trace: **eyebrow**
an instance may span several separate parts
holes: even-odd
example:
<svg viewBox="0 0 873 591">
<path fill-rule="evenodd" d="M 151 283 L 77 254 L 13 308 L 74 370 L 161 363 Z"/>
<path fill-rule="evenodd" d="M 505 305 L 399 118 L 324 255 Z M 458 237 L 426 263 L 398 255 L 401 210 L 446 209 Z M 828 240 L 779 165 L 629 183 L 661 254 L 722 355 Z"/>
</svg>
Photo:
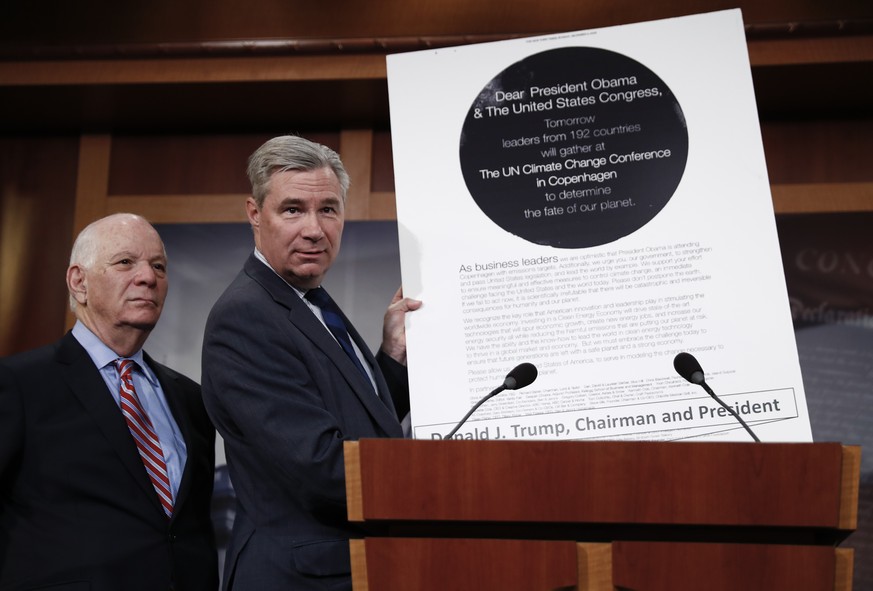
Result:
<svg viewBox="0 0 873 591">
<path fill-rule="evenodd" d="M 108 261 L 117 261 L 121 259 L 137 259 L 135 260 L 145 259 L 151 262 L 156 260 L 165 263 L 168 261 L 167 257 L 162 253 L 154 257 L 142 257 L 130 251 L 125 250 L 112 253 L 108 256 Z"/>
<path fill-rule="evenodd" d="M 125 250 L 113 252 L 108 254 L 107 258 L 110 260 L 115 260 L 129 258 L 137 258 L 137 255 L 130 251 Z"/>
<path fill-rule="evenodd" d="M 300 205 L 313 203 L 317 206 L 330 205 L 337 205 L 342 203 L 342 200 L 336 196 L 326 196 L 322 197 L 318 197 L 313 201 L 298 197 L 287 197 L 282 199 L 279 203 L 279 207 L 282 207 L 290 205 Z"/>
</svg>

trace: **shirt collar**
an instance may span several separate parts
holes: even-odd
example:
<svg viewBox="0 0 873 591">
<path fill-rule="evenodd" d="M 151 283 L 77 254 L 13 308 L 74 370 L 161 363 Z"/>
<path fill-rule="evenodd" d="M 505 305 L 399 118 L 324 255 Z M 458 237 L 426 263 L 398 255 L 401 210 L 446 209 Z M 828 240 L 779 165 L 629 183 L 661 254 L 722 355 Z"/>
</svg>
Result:
<svg viewBox="0 0 873 591">
<path fill-rule="evenodd" d="M 86 351 L 98 369 L 102 369 L 108 365 L 112 364 L 120 357 L 96 336 L 91 330 L 80 321 L 77 320 L 72 330 L 73 335 Z M 157 378 L 144 361 L 143 349 L 140 349 L 127 358 L 134 360 L 150 383 L 157 385 Z"/>
<path fill-rule="evenodd" d="M 263 254 L 256 247 L 254 252 L 254 256 L 265 265 L 284 282 L 290 287 L 297 293 L 299 297 L 304 298 L 305 294 L 308 290 L 301 290 L 297 288 L 291 284 L 280 275 L 267 261 Z"/>
</svg>

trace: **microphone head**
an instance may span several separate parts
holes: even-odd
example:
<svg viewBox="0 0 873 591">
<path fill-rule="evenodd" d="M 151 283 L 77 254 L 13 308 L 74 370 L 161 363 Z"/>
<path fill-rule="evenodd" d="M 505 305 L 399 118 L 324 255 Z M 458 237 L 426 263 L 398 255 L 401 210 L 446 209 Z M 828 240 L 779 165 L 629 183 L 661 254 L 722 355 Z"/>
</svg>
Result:
<svg viewBox="0 0 873 591">
<path fill-rule="evenodd" d="M 503 384 L 505 389 L 512 390 L 524 388 L 534 382 L 538 374 L 537 368 L 532 363 L 521 363 L 510 371 L 507 375 Z"/>
<path fill-rule="evenodd" d="M 694 356 L 686 352 L 681 352 L 674 357 L 674 368 L 678 374 L 691 383 L 698 385 L 703 384 L 705 380 L 704 373 L 700 364 Z"/>
</svg>

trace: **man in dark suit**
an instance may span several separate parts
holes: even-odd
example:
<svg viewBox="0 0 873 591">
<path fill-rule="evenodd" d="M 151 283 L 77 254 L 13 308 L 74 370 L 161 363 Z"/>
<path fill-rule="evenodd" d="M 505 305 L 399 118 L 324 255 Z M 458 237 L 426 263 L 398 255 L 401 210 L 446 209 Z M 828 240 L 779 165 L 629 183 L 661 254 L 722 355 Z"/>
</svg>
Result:
<svg viewBox="0 0 873 591">
<path fill-rule="evenodd" d="M 31 589 L 111 591 L 214 590 L 218 585 L 217 559 L 210 515 L 214 462 L 214 434 L 195 382 L 149 358 L 141 349 L 159 318 L 167 291 L 166 260 L 163 244 L 154 228 L 140 216 L 117 213 L 92 223 L 76 239 L 67 273 L 68 290 L 77 321 L 73 329 L 54 344 L 0 360 L 0 591 Z"/>
<path fill-rule="evenodd" d="M 281 136 L 268 141 L 250 157 L 248 171 L 253 193 L 245 204 L 256 247 L 237 277 L 213 307 L 206 325 L 202 362 L 204 402 L 224 442 L 230 475 L 238 498 L 236 518 L 225 564 L 225 588 L 239 591 L 272 589 L 335 590 L 351 588 L 348 540 L 362 534 L 346 520 L 343 441 L 371 437 L 403 437 L 400 419 L 408 410 L 408 392 L 405 380 L 405 313 L 421 306 L 398 291 L 386 312 L 382 347 L 375 358 L 354 328 L 319 286 L 339 251 L 349 178 L 335 151 L 295 136 Z"/>
</svg>

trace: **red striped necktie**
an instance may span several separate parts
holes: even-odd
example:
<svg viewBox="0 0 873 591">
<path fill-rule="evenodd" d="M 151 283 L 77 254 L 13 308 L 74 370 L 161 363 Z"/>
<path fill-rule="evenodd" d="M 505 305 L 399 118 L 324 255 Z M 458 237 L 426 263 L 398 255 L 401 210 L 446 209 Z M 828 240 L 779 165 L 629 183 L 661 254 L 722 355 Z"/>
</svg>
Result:
<svg viewBox="0 0 873 591">
<path fill-rule="evenodd" d="M 157 493 L 160 502 L 167 516 L 171 517 L 173 510 L 173 502 L 169 478 L 160 442 L 150 420 L 141 405 L 132 381 L 132 372 L 135 362 L 129 359 L 118 359 L 115 363 L 121 379 L 120 396 L 120 406 L 147 473 Z"/>
</svg>

